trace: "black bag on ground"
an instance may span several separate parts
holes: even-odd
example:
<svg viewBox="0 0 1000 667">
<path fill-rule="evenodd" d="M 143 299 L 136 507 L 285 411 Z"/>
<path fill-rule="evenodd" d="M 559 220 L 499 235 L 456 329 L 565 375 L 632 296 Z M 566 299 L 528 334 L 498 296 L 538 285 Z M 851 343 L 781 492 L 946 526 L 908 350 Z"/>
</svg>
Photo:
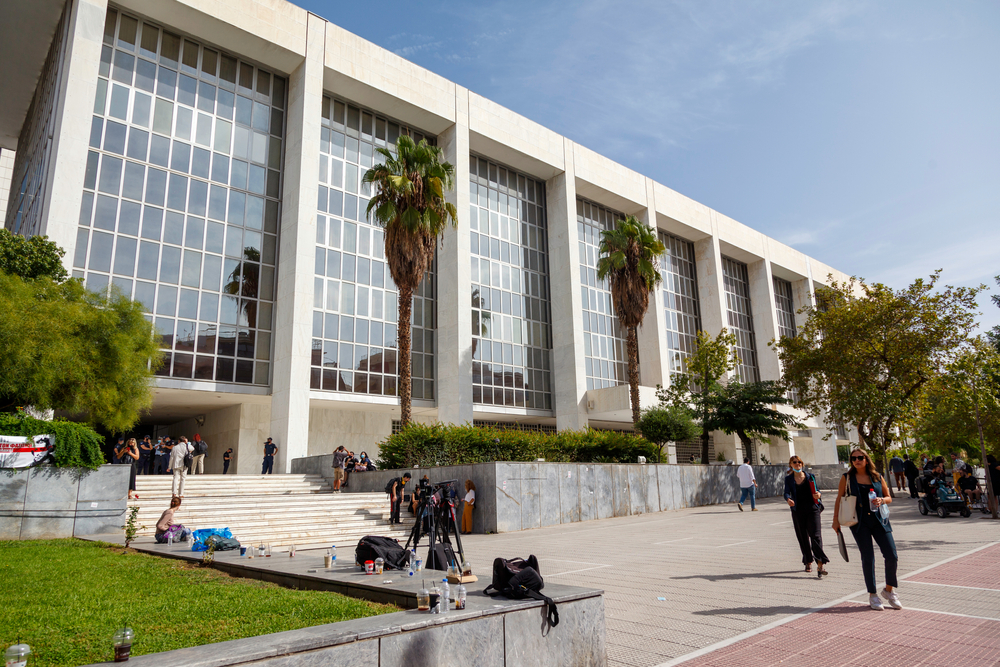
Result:
<svg viewBox="0 0 1000 667">
<path fill-rule="evenodd" d="M 241 545 L 239 541 L 235 538 L 226 538 L 219 535 L 212 535 L 205 539 L 206 546 L 214 546 L 215 551 L 226 551 L 239 549 Z"/>
<path fill-rule="evenodd" d="M 380 557 L 384 560 L 384 568 L 401 570 L 409 567 L 409 555 L 399 544 L 395 539 L 379 536 L 370 535 L 362 538 L 357 545 L 355 555 L 357 565 L 362 565 L 368 560 L 375 560 Z"/>
<path fill-rule="evenodd" d="M 501 558 L 494 559 L 492 583 L 484 591 L 488 596 L 503 595 L 511 599 L 520 599 L 531 598 L 545 602 L 547 607 L 547 619 L 551 627 L 557 626 L 559 622 L 559 617 L 556 605 L 552 599 L 539 592 L 545 585 L 539 571 L 537 558 L 533 555 L 529 555 L 527 560 L 519 558 L 509 560 Z"/>
<path fill-rule="evenodd" d="M 446 571 L 451 563 L 458 563 L 451 543 L 442 542 L 434 545 L 434 549 L 429 551 L 426 566 L 429 569 Z"/>
</svg>

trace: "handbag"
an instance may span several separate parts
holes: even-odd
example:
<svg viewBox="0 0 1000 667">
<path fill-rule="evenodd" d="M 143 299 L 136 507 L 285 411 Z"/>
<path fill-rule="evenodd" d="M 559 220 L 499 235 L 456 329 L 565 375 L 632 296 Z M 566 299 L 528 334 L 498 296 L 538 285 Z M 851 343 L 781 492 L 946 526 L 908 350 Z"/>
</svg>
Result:
<svg viewBox="0 0 1000 667">
<path fill-rule="evenodd" d="M 838 515 L 839 524 L 842 526 L 850 527 L 858 524 L 856 501 L 856 497 L 851 495 L 851 484 L 849 479 L 848 482 L 845 495 L 841 499 Z"/>
</svg>

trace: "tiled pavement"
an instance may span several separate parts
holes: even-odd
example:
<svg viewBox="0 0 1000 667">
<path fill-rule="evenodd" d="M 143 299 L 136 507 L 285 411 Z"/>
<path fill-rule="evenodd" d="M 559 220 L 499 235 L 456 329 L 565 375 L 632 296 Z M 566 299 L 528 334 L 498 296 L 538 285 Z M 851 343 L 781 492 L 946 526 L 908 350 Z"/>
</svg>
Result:
<svg viewBox="0 0 1000 667">
<path fill-rule="evenodd" d="M 877 613 L 857 603 L 867 601 L 856 547 L 847 533 L 850 564 L 841 560 L 830 525 L 831 511 L 824 512 L 824 538 L 831 574 L 821 580 L 803 570 L 787 507 L 779 498 L 761 501 L 758 512 L 739 512 L 734 505 L 715 506 L 557 526 L 509 534 L 464 536 L 466 551 L 485 587 L 494 557 L 538 556 L 545 580 L 604 589 L 609 663 L 615 667 L 667 665 L 742 665 L 803 664 L 815 667 L 846 664 L 915 665 L 939 657 L 947 641 L 962 667 L 1000 664 L 1000 647 L 985 640 L 1000 636 L 1000 589 L 1000 583 L 1000 544 L 1000 523 L 976 517 L 921 517 L 909 498 L 900 498 L 892 505 L 894 534 L 900 557 L 900 577 L 922 570 L 898 589 L 906 610 Z M 973 555 L 941 563 L 978 549 Z"/>
</svg>

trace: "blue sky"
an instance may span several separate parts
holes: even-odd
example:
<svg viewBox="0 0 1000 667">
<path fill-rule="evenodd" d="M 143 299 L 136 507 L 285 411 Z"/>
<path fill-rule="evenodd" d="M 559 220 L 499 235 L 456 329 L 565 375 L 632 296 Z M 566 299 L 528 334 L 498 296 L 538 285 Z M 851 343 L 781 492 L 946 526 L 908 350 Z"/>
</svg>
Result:
<svg viewBox="0 0 1000 667">
<path fill-rule="evenodd" d="M 845 272 L 900 288 L 940 267 L 946 284 L 990 286 L 980 300 L 984 326 L 1000 325 L 1000 311 L 988 299 L 999 290 L 992 277 L 1000 273 L 1000 3 L 989 1 L 937 2 L 918 0 L 871 2 L 837 1 L 577 1 L 380 2 L 377 6 L 328 0 L 295 0 L 300 5 L 365 38 Z"/>
</svg>

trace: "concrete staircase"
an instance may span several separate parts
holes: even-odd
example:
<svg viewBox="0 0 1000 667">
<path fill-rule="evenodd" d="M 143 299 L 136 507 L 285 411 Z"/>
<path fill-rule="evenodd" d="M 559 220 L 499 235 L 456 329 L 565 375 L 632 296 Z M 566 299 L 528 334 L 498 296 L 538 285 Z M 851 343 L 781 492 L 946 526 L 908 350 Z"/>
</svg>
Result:
<svg viewBox="0 0 1000 667">
<path fill-rule="evenodd" d="M 192 529 L 228 527 L 243 545 L 269 543 L 275 551 L 284 551 L 293 543 L 297 549 L 327 547 L 334 544 L 345 549 L 343 555 L 352 554 L 358 540 L 365 535 L 374 534 L 396 538 L 404 545 L 414 521 L 402 512 L 403 523 L 398 526 L 389 525 L 390 505 L 385 493 L 333 493 L 331 485 L 320 475 L 278 474 L 270 475 L 187 475 L 183 503 L 174 520 Z M 139 499 L 129 501 L 129 507 L 139 506 L 138 521 L 147 528 L 138 534 L 153 536 L 158 518 L 170 504 L 172 475 L 139 475 L 136 482 Z"/>
</svg>

